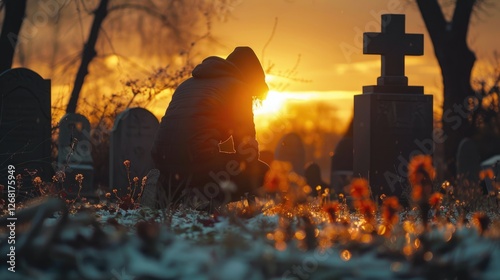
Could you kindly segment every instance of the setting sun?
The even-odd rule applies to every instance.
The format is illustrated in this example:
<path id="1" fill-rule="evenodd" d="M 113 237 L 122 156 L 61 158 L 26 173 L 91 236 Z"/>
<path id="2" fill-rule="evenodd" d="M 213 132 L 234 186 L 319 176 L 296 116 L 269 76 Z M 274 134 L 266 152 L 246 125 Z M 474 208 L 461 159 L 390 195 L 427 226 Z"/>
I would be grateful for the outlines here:
<path id="1" fill-rule="evenodd" d="M 266 99 L 263 100 L 259 102 L 255 102 L 254 107 L 254 115 L 270 114 L 274 114 L 278 112 L 282 107 L 286 101 L 287 97 L 283 92 L 279 92 L 272 90 L 270 90 L 267 95 Z"/>

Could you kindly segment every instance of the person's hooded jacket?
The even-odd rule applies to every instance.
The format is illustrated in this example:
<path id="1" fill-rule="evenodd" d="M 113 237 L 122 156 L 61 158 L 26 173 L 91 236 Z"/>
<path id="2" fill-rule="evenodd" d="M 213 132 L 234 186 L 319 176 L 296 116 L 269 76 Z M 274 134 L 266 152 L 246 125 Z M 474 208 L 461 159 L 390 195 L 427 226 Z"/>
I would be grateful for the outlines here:
<path id="1" fill-rule="evenodd" d="M 182 164 L 192 164 L 199 160 L 207 159 L 220 152 L 218 144 L 232 136 L 236 152 L 245 153 L 249 145 L 258 150 L 252 110 L 254 96 L 262 98 L 268 90 L 263 69 L 254 52 L 249 47 L 238 47 L 225 59 L 215 56 L 206 58 L 203 62 L 195 67 L 192 73 L 192 77 L 183 82 L 176 90 L 162 120 L 154 142 L 152 153 L 156 162 L 161 161 L 165 164 L 175 166 Z"/>

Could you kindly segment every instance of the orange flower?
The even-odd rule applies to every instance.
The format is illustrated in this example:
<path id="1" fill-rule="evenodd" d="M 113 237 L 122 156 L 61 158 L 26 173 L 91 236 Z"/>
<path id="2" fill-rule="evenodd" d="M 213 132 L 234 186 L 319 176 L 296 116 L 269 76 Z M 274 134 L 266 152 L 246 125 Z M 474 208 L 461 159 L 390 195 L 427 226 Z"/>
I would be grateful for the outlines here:
<path id="1" fill-rule="evenodd" d="M 440 205 L 443 198 L 443 195 L 441 193 L 437 192 L 434 192 L 429 199 L 429 205 L 432 207 L 438 207 Z"/>
<path id="2" fill-rule="evenodd" d="M 280 183 L 280 179 L 276 174 L 272 174 L 268 172 L 265 177 L 264 188 L 266 192 L 270 193 L 274 193 L 279 191 Z"/>
<path id="3" fill-rule="evenodd" d="M 481 235 L 488 229 L 491 223 L 491 221 L 490 219 L 485 213 L 481 212 L 475 212 L 472 218 L 473 222 L 478 228 L 479 231 Z"/>
<path id="4" fill-rule="evenodd" d="M 78 174 L 75 176 L 75 180 L 81 184 L 84 178 L 84 177 L 83 175 L 79 173 L 80 174 Z"/>
<path id="5" fill-rule="evenodd" d="M 393 196 L 387 198 L 383 201 L 382 210 L 382 218 L 384 221 L 386 225 L 393 225 L 397 222 L 399 218 L 397 214 L 400 209 L 401 208 L 397 197 Z"/>
<path id="6" fill-rule="evenodd" d="M 126 160 L 122 163 L 124 164 L 126 168 L 130 168 L 131 163 L 130 160 Z"/>
<path id="7" fill-rule="evenodd" d="M 413 185 L 412 190 L 412 197 L 413 201 L 420 201 L 422 198 L 422 186 L 420 185 Z"/>
<path id="8" fill-rule="evenodd" d="M 432 164 L 432 157 L 428 155 L 415 155 L 410 161 L 408 168 L 408 176 L 409 182 L 413 185 L 420 185 L 425 183 L 429 184 L 431 180 L 435 179 L 435 170 Z"/>
<path id="9" fill-rule="evenodd" d="M 370 220 L 374 213 L 376 209 L 375 205 L 373 201 L 368 199 L 366 199 L 356 203 L 359 211 L 367 220 Z"/>
<path id="10" fill-rule="evenodd" d="M 489 168 L 485 170 L 481 170 L 479 174 L 480 179 L 483 180 L 486 178 L 493 179 L 494 177 L 494 173 L 492 169 L 490 168 Z"/>
<path id="11" fill-rule="evenodd" d="M 336 218 L 336 214 L 337 214 L 340 208 L 340 206 L 338 202 L 333 202 L 331 203 L 325 204 L 323 207 L 323 211 L 325 211 L 328 215 L 330 219 L 330 222 L 335 222 Z"/>
<path id="12" fill-rule="evenodd" d="M 351 194 L 354 199 L 359 199 L 368 198 L 369 196 L 369 189 L 368 182 L 366 179 L 360 178 L 356 178 L 354 179 L 353 179 L 350 186 L 350 190 Z"/>
<path id="13" fill-rule="evenodd" d="M 38 186 L 42 184 L 42 181 L 40 177 L 38 176 L 33 179 L 33 184 L 36 186 Z"/>

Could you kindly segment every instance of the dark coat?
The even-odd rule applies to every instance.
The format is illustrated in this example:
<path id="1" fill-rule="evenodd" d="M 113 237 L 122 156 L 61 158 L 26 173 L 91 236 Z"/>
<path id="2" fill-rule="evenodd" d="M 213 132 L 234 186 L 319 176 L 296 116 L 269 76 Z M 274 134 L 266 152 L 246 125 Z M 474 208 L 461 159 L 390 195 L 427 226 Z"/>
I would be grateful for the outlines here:
<path id="1" fill-rule="evenodd" d="M 208 57 L 192 71 L 192 77 L 183 82 L 176 90 L 162 120 L 154 142 L 152 153 L 156 163 L 160 163 L 175 166 L 190 164 L 196 164 L 197 161 L 209 158 L 220 152 L 218 144 L 232 136 L 234 143 L 235 151 L 243 143 L 245 138 L 251 139 L 257 149 L 255 138 L 256 133 L 253 120 L 252 103 L 252 94 L 255 90 L 249 84 L 245 82 L 245 78 L 234 64 L 218 57 Z"/>

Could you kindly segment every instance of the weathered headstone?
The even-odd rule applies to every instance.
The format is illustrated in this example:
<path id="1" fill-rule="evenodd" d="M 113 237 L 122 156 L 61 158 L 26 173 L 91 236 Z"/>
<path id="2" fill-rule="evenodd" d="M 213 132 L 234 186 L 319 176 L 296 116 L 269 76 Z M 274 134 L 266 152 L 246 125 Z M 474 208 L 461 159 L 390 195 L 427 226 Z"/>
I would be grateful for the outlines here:
<path id="1" fill-rule="evenodd" d="M 352 178 L 353 172 L 353 139 L 347 136 L 342 138 L 340 142 L 337 145 L 331 159 L 331 164 L 330 183 L 332 188 L 338 193 L 345 193 L 344 187 L 349 184 Z"/>
<path id="2" fill-rule="evenodd" d="M 119 114 L 115 121 L 111 134 L 110 145 L 110 186 L 119 190 L 121 194 L 125 194 L 129 184 L 128 177 L 132 181 L 134 177 L 143 178 L 154 166 L 150 153 L 155 135 L 159 124 L 158 120 L 152 113 L 145 109 L 141 108 L 130 108 Z M 130 160 L 130 174 L 127 174 L 127 170 L 124 164 L 126 160 Z"/>
<path id="3" fill-rule="evenodd" d="M 35 176 L 40 176 L 42 180 L 50 182 L 53 172 L 51 164 L 51 101 L 50 80 L 46 80 L 36 73 L 28 69 L 22 68 L 8 70 L 0 74 L 0 182 L 6 182 L 8 164 L 15 166 L 16 173 L 26 175 L 25 170 L 36 171 Z M 31 186 L 31 176 L 25 176 L 24 187 Z"/>
<path id="4" fill-rule="evenodd" d="M 304 176 L 305 160 L 305 149 L 302 140 L 298 134 L 292 132 L 284 135 L 280 140 L 277 145 L 275 149 L 275 160 L 284 161 L 290 162 L 292 166 L 293 171 L 298 174 Z"/>
<path id="5" fill-rule="evenodd" d="M 473 140 L 466 138 L 460 142 L 456 156 L 457 162 L 456 161 L 457 174 L 461 179 L 465 179 L 472 183 L 477 183 L 479 179 L 479 176 L 481 161 L 479 150 L 477 146 Z"/>
<path id="6" fill-rule="evenodd" d="M 408 86 L 408 79 L 405 75 L 404 62 L 405 55 L 423 55 L 423 34 L 405 34 L 405 15 L 386 14 L 382 16 L 382 33 L 364 33 L 364 54 L 382 54 L 381 76 L 377 80 L 377 85 L 363 87 L 363 94 L 354 96 L 354 139 L 353 176 L 367 178 L 369 181 L 374 198 L 379 198 L 381 194 L 395 195 L 402 199 L 403 190 L 409 188 L 407 169 L 408 163 L 412 157 L 418 154 L 431 154 L 434 148 L 432 135 L 433 123 L 432 96 L 423 94 L 423 86 Z"/>
<path id="7" fill-rule="evenodd" d="M 305 168 L 304 176 L 306 180 L 306 182 L 312 189 L 312 194 L 316 195 L 319 193 L 316 189 L 317 185 L 321 187 L 320 192 L 323 193 L 325 189 L 330 189 L 330 187 L 327 183 L 323 181 L 321 174 L 321 170 L 320 166 L 316 163 L 309 163 Z"/>
<path id="8" fill-rule="evenodd" d="M 140 202 L 141 206 L 148 207 L 152 209 L 153 209 L 157 208 L 158 204 L 158 200 L 159 186 L 158 182 L 160 175 L 160 171 L 157 169 L 151 169 L 147 175 L 147 177 L 145 185 L 144 190 L 140 199 Z"/>
<path id="9" fill-rule="evenodd" d="M 93 161 L 91 153 L 92 149 L 91 138 L 90 133 L 91 129 L 90 124 L 87 118 L 80 114 L 68 113 L 61 118 L 59 125 L 58 150 L 58 170 L 65 170 L 66 176 L 64 185 L 69 194 L 74 194 L 78 193 L 79 185 L 75 178 L 76 174 L 82 174 L 84 177 L 80 194 L 84 196 L 96 196 L 93 183 L 94 175 Z"/>

